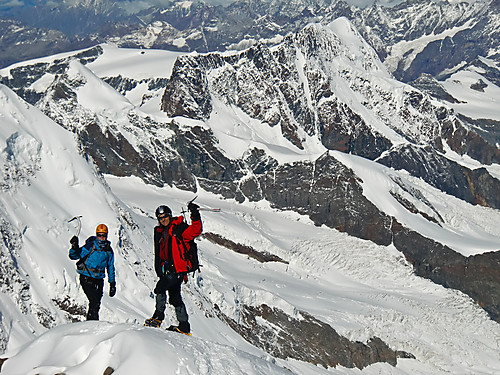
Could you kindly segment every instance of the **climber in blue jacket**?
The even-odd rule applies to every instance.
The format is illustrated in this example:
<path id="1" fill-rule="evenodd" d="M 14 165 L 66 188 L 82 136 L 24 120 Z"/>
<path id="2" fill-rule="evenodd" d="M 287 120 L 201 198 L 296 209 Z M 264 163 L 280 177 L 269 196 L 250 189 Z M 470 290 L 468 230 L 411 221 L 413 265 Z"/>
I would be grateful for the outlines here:
<path id="1" fill-rule="evenodd" d="M 103 294 L 103 287 L 106 269 L 108 274 L 108 280 L 110 285 L 109 292 L 109 296 L 113 297 L 116 293 L 115 271 L 114 264 L 114 254 L 110 243 L 107 239 L 108 231 L 107 225 L 99 224 L 96 229 L 96 236 L 92 236 L 87 239 L 85 245 L 80 248 L 78 236 L 73 236 L 70 241 L 71 245 L 69 252 L 70 259 L 77 260 L 77 271 L 80 275 L 80 283 L 89 301 L 87 316 L 87 320 L 99 320 L 99 313 L 100 305 Z"/>

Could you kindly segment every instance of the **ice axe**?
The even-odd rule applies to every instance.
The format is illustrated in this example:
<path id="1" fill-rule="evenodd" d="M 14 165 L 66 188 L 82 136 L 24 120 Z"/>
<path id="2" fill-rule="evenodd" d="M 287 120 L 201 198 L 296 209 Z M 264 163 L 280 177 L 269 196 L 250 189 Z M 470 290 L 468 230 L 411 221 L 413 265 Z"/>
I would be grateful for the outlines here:
<path id="1" fill-rule="evenodd" d="M 184 217 L 184 219 L 186 219 L 186 215 L 184 215 L 188 212 L 182 207 L 181 210 L 181 212 Z M 189 207 L 189 203 L 190 204 L 198 197 L 197 194 L 194 198 L 186 203 L 187 207 Z"/>
<path id="2" fill-rule="evenodd" d="M 199 210 L 202 211 L 217 212 L 221 212 L 221 209 L 219 208 L 213 208 L 203 207 L 199 207 Z M 187 201 L 187 206 L 189 206 L 189 204 L 195 201 L 195 200 L 198 196 L 196 195 L 193 199 L 188 202 Z M 187 211 L 182 210 L 181 213 L 184 215 Z"/>
<path id="3" fill-rule="evenodd" d="M 219 212 L 221 212 L 221 209 L 219 208 L 213 208 L 203 207 L 199 207 L 199 210 L 202 211 Z M 193 202 L 198 196 L 195 196 L 192 200 L 187 203 L 188 207 L 189 205 L 189 204 Z"/>
<path id="4" fill-rule="evenodd" d="M 221 209 L 219 208 L 213 208 L 203 207 L 199 207 L 199 210 L 202 211 L 219 212 L 221 212 Z M 196 195 L 191 201 L 187 202 L 187 206 L 189 206 L 190 203 L 194 202 L 194 201 L 198 196 Z M 183 213 L 185 212 L 184 210 Z"/>
<path id="5" fill-rule="evenodd" d="M 80 215 L 78 216 L 76 216 L 69 220 L 68 223 L 69 223 L 75 220 L 78 220 L 78 229 L 76 235 L 76 237 L 78 237 L 81 229 L 81 219 L 79 219 L 83 216 Z"/>

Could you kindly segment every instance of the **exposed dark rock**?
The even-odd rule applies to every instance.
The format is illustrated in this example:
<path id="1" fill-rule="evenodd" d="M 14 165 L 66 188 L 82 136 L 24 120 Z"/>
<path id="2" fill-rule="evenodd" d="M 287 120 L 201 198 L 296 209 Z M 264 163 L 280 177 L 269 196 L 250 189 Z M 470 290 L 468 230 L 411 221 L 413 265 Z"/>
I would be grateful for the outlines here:
<path id="1" fill-rule="evenodd" d="M 484 89 L 489 86 L 481 79 L 478 80 L 478 81 L 470 85 L 470 88 L 480 92 L 484 92 Z"/>
<path id="2" fill-rule="evenodd" d="M 217 146 L 217 141 L 212 132 L 205 130 L 200 127 L 196 126 L 185 132 L 179 132 L 177 136 L 173 139 L 172 145 L 177 151 L 186 165 L 195 176 L 209 180 L 225 182 L 233 182 L 243 177 L 243 174 L 238 161 L 234 162 L 225 156 Z"/>
<path id="3" fill-rule="evenodd" d="M 500 163 L 500 148 L 494 143 L 489 143 L 477 133 L 466 129 L 456 120 L 452 120 L 450 121 L 443 121 L 442 136 L 454 151 L 461 155 L 466 154 L 477 160 L 483 164 L 489 165 L 493 163 Z"/>
<path id="4" fill-rule="evenodd" d="M 123 95 L 124 95 L 129 91 L 137 87 L 137 86 L 140 82 L 130 78 L 124 78 L 120 75 L 116 77 L 108 77 L 103 80 L 115 89 L 115 90 Z"/>
<path id="5" fill-rule="evenodd" d="M 177 59 L 174 65 L 170 80 L 166 87 L 162 100 L 161 108 L 169 117 L 182 116 L 195 119 L 208 119 L 212 108 L 211 102 L 209 98 L 208 82 L 206 78 L 204 69 L 198 64 L 194 58 L 188 56 Z M 181 67 L 189 67 L 189 69 L 184 69 Z"/>
<path id="6" fill-rule="evenodd" d="M 418 147 L 411 145 L 407 145 L 392 150 L 376 161 L 394 169 L 402 169 L 409 172 L 414 176 L 418 176 L 431 185 L 451 195 L 459 198 L 473 204 L 478 204 L 495 208 L 500 208 L 500 181 L 491 176 L 486 169 L 482 168 L 475 170 L 470 170 L 447 158 L 439 154 L 430 147 Z"/>
<path id="7" fill-rule="evenodd" d="M 360 238 L 371 240 L 378 244 L 387 245 L 391 243 L 391 235 L 390 231 L 391 219 L 380 211 L 365 197 L 358 177 L 349 169 L 330 155 L 325 154 L 313 162 L 301 162 L 281 165 L 274 170 L 259 178 L 261 189 L 266 199 L 275 207 L 287 210 L 293 210 L 309 216 L 316 225 L 326 225 Z"/>
<path id="8" fill-rule="evenodd" d="M 321 130 L 321 139 L 324 146 L 329 149 L 361 156 L 372 160 L 378 157 L 393 145 L 390 141 L 367 126 L 362 118 L 351 110 L 348 106 L 335 100 L 328 100 L 318 107 L 318 114 Z"/>
<path id="9" fill-rule="evenodd" d="M 272 308 L 266 305 L 254 306 L 242 305 L 239 310 L 239 318 L 238 322 L 226 316 L 216 307 L 217 314 L 223 319 L 237 332 L 250 343 L 261 348 L 273 356 L 278 358 L 287 359 L 291 358 L 302 361 L 320 365 L 326 368 L 340 366 L 351 368 L 356 367 L 360 369 L 378 362 L 387 362 L 393 366 L 397 365 L 397 358 L 415 358 L 410 354 L 405 352 L 392 350 L 379 338 L 373 337 L 366 344 L 361 342 L 353 342 L 340 335 L 330 326 L 322 322 L 305 312 L 300 312 L 301 318 L 297 319 L 276 308 Z M 268 324 L 260 324 L 258 318 L 265 320 Z"/>
<path id="10" fill-rule="evenodd" d="M 64 82 L 60 81 L 55 83 L 52 87 L 53 88 L 52 95 L 52 99 L 56 101 L 61 100 L 76 100 L 76 94 L 71 87 Z"/>
<path id="11" fill-rule="evenodd" d="M 440 83 L 434 78 L 428 74 L 423 74 L 415 80 L 408 83 L 418 89 L 426 93 L 435 98 L 447 101 L 451 103 L 458 103 L 459 101 L 446 91 Z"/>
<path id="12" fill-rule="evenodd" d="M 0 358 L 0 371 L 1 373 L 1 369 L 3 364 L 7 359 L 5 358 Z"/>
<path id="13" fill-rule="evenodd" d="M 167 147 L 163 144 L 153 144 L 153 146 L 162 149 L 161 158 L 151 154 L 146 148 L 137 150 L 119 133 L 114 133 L 108 130 L 103 134 L 101 128 L 95 123 L 91 123 L 84 128 L 79 134 L 79 138 L 84 152 L 90 155 L 99 168 L 102 173 L 109 173 L 118 176 L 127 176 L 134 175 L 142 178 L 147 182 L 160 186 L 166 183 L 170 185 L 174 184 L 180 188 L 187 190 L 194 191 L 195 187 L 194 177 L 186 167 L 181 157 Z M 176 129 L 175 124 L 172 128 Z"/>
<path id="14" fill-rule="evenodd" d="M 464 172 L 468 181 L 470 189 L 475 198 L 473 203 L 480 205 L 500 209 L 500 181 L 490 175 L 488 171 L 484 168 L 478 168 L 474 170 L 470 170 L 464 167 Z"/>
<path id="15" fill-rule="evenodd" d="M 475 68 L 478 67 L 481 72 L 481 76 L 485 77 L 484 78 L 498 86 L 500 86 L 500 70 L 497 69 L 493 66 L 489 65 L 479 57 L 472 61 L 471 65 Z M 498 3 L 498 0 L 495 1 Z M 498 14 L 498 9 L 497 12 Z"/>
<path id="16" fill-rule="evenodd" d="M 403 197 L 401 195 L 391 191 L 391 195 L 404 207 L 410 212 L 421 215 L 422 216 L 427 220 L 436 224 L 440 225 L 439 221 L 433 217 L 417 209 L 414 204 L 409 201 Z"/>
<path id="17" fill-rule="evenodd" d="M 86 316 L 87 312 L 86 307 L 78 304 L 70 299 L 68 295 L 63 298 L 58 298 L 52 300 L 60 309 L 68 313 L 68 319 L 73 322 L 83 321 Z"/>
<path id="18" fill-rule="evenodd" d="M 258 179 L 254 176 L 253 176 L 242 179 L 238 187 L 239 190 L 243 196 L 247 199 L 251 201 L 258 201 L 263 199 L 263 193 L 259 184 Z"/>
<path id="19" fill-rule="evenodd" d="M 267 262 L 279 262 L 283 263 L 288 264 L 288 262 L 275 255 L 271 254 L 266 251 L 259 251 L 250 246 L 237 243 L 225 238 L 218 234 L 210 232 L 205 232 L 201 235 L 207 239 L 211 242 L 222 246 L 238 253 L 247 255 L 252 258 L 262 263 Z"/>
<path id="20" fill-rule="evenodd" d="M 463 115 L 459 115 L 460 120 L 469 125 L 469 127 L 481 136 L 485 140 L 491 145 L 500 144 L 500 121 L 489 119 L 474 119 L 467 117 Z"/>
<path id="21" fill-rule="evenodd" d="M 392 227 L 394 238 L 394 244 L 405 256 L 413 266 L 416 274 L 446 287 L 459 290 L 467 294 L 482 307 L 492 319 L 500 323 L 500 286 L 500 251 L 493 252 L 467 257 L 454 251 L 446 246 L 425 237 L 403 226 L 395 220 Z"/>

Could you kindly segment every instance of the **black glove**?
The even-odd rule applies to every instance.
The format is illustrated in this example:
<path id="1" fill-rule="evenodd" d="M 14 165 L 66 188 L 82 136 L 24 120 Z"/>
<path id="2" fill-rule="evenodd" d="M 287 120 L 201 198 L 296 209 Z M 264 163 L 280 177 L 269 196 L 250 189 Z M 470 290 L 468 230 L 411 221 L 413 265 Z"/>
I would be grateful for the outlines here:
<path id="1" fill-rule="evenodd" d="M 110 283 L 109 290 L 109 296 L 112 297 L 116 294 L 116 282 L 110 282 L 109 285 Z"/>
<path id="2" fill-rule="evenodd" d="M 70 244 L 72 245 L 71 248 L 75 250 L 79 249 L 79 240 L 77 236 L 73 236 L 70 240 Z"/>
<path id="3" fill-rule="evenodd" d="M 190 212 L 191 216 L 191 220 L 196 221 L 202 220 L 199 212 L 199 206 L 196 204 L 192 202 L 190 202 L 187 207 Z"/>

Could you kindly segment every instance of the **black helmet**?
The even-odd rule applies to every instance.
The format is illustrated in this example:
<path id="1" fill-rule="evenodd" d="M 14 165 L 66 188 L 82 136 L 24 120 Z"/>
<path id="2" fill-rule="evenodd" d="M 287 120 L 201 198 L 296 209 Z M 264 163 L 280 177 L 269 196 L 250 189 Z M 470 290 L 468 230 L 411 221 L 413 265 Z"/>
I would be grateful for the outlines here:
<path id="1" fill-rule="evenodd" d="M 169 207 L 165 205 L 161 205 L 156 209 L 155 214 L 158 220 L 159 215 L 165 215 L 170 217 L 172 216 L 172 212 L 170 208 Z"/>

